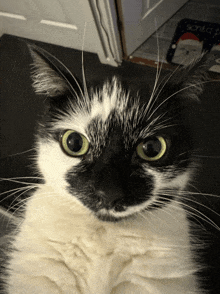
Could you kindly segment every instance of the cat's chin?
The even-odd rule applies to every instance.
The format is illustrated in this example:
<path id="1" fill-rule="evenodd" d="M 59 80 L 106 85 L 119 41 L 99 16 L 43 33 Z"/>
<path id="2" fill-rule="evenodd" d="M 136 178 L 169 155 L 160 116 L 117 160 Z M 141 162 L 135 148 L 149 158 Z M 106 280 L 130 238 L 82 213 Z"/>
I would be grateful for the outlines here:
<path id="1" fill-rule="evenodd" d="M 135 211 L 134 213 L 128 212 L 125 208 L 122 212 L 122 209 L 120 212 L 113 209 L 107 210 L 109 209 L 102 209 L 94 213 L 99 220 L 109 222 L 118 222 L 124 220 L 126 220 L 133 217 L 136 213 Z"/>
<path id="2" fill-rule="evenodd" d="M 126 216 L 116 216 L 112 215 L 109 213 L 104 214 L 100 213 L 97 213 L 95 214 L 98 219 L 102 221 L 109 222 L 118 222 L 124 220 L 125 220 L 132 217 L 132 215 Z"/>

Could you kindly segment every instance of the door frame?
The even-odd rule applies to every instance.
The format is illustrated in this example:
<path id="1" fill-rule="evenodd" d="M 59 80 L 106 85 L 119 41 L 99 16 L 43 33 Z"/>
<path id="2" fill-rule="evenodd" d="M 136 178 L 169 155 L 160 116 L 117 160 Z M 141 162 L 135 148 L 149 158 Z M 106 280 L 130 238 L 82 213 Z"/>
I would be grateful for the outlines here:
<path id="1" fill-rule="evenodd" d="M 100 38 L 103 49 L 104 54 L 108 64 L 113 66 L 117 66 L 121 64 L 123 57 L 123 52 L 121 39 L 120 30 L 118 24 L 118 19 L 119 21 L 117 10 L 116 1 L 114 0 L 103 1 L 99 0 L 89 0 L 90 5 L 96 25 Z"/>

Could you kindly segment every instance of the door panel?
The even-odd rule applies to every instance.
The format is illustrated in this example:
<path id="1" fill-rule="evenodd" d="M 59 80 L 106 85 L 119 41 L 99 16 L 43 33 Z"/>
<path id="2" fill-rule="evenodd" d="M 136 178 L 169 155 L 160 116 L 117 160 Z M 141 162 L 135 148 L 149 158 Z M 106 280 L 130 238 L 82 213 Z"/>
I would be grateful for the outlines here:
<path id="1" fill-rule="evenodd" d="M 124 50 L 126 55 L 130 55 L 134 51 L 152 34 L 180 8 L 184 4 L 189 0 L 134 0 L 118 0 L 118 6 L 123 28 L 123 42 Z"/>

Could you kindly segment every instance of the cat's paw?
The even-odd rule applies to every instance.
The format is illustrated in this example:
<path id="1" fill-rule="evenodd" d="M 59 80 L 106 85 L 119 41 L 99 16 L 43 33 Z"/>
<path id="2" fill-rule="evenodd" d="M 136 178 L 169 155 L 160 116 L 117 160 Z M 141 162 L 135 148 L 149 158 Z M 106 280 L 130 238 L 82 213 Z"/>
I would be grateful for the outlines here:
<path id="1" fill-rule="evenodd" d="M 15 281 L 8 286 L 8 290 L 7 293 L 10 294 L 31 294 L 61 294 L 65 293 L 66 294 L 80 294 L 81 292 L 77 289 L 76 285 L 62 283 L 62 281 L 54 281 L 50 279 L 47 277 L 31 277 L 27 276 L 17 275 L 16 279 L 20 279 L 19 280 Z"/>

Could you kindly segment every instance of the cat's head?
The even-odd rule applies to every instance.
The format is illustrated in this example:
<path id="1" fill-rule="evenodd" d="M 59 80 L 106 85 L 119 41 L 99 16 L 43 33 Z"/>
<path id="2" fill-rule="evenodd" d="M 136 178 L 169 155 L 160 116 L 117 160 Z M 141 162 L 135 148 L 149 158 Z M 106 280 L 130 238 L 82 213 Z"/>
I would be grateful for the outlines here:
<path id="1" fill-rule="evenodd" d="M 47 102 L 46 112 L 40 125 L 37 140 L 37 165 L 44 178 L 46 183 L 61 194 L 64 190 L 70 199 L 77 199 L 100 219 L 113 221 L 128 217 L 144 210 L 159 209 L 173 200 L 180 191 L 186 189 L 194 168 L 193 149 L 193 141 L 188 115 L 192 106 L 202 91 L 203 67 L 202 60 L 168 77 L 148 95 L 141 89 L 136 94 L 132 89 L 132 79 L 129 88 L 124 88 L 122 81 L 115 77 L 105 82 L 102 86 L 92 89 L 81 89 L 74 76 L 53 56 L 41 49 L 34 47 L 30 47 L 34 61 L 33 84 L 36 93 L 45 94 Z M 142 89 L 146 87 L 144 82 Z"/>

